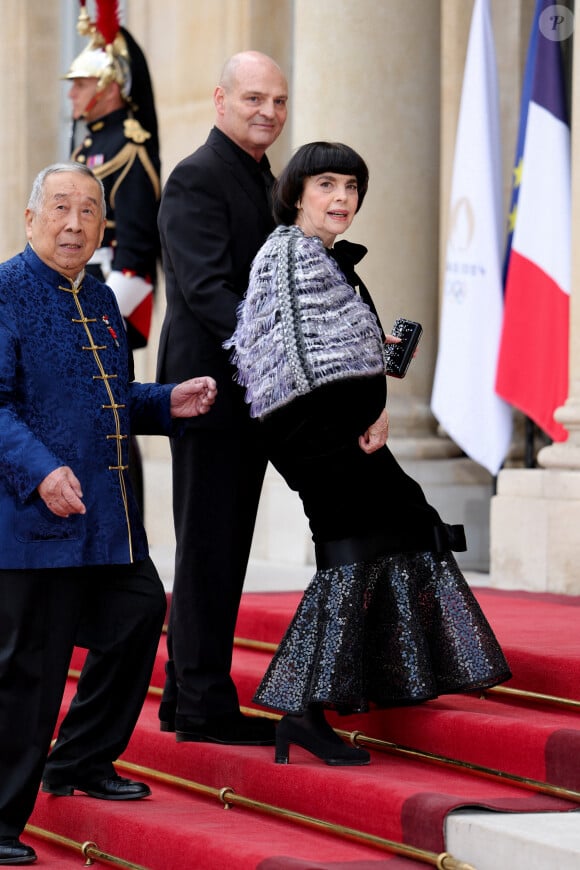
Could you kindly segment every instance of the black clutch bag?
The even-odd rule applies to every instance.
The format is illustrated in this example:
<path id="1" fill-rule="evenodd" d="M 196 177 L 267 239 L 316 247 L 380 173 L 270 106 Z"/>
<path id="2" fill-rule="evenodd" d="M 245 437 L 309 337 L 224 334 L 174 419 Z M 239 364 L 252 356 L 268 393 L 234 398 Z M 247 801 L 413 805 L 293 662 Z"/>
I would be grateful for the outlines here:
<path id="1" fill-rule="evenodd" d="M 394 377 L 401 378 L 405 376 L 423 331 L 420 323 L 401 318 L 397 318 L 391 330 L 392 335 L 401 338 L 401 342 L 394 344 L 385 344 L 383 350 L 386 363 L 386 373 Z"/>

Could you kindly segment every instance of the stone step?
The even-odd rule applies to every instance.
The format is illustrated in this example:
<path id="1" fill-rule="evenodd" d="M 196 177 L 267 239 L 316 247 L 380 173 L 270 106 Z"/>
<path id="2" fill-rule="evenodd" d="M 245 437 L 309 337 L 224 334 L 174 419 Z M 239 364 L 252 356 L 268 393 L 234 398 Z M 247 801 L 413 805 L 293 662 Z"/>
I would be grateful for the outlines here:
<path id="1" fill-rule="evenodd" d="M 462 810 L 451 813 L 446 820 L 445 829 L 446 850 L 478 870 L 577 870 L 580 866 L 580 812 L 560 813 L 510 814 Z"/>

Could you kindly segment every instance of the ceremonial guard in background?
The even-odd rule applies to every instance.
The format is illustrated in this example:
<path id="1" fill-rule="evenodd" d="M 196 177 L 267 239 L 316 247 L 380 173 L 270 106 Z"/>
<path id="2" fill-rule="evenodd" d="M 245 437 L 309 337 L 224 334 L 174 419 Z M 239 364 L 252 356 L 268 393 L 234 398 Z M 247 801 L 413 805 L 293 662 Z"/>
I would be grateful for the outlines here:
<path id="1" fill-rule="evenodd" d="M 83 2 L 77 27 L 80 34 L 90 37 L 90 43 L 74 60 L 64 78 L 71 81 L 69 93 L 73 116 L 72 159 L 88 166 L 104 185 L 107 204 L 107 223 L 103 241 L 86 270 L 106 282 L 114 292 L 125 321 L 130 347 L 134 350 L 146 346 L 149 337 L 160 248 L 157 217 L 160 194 L 160 163 L 158 129 L 152 84 L 144 54 L 130 33 L 118 23 L 117 0 L 98 0 L 96 22 L 91 22 Z M 141 460 L 136 439 L 132 439 L 132 481 L 143 512 L 143 481 Z M 85 126 L 85 135 L 75 144 L 80 122 Z"/>

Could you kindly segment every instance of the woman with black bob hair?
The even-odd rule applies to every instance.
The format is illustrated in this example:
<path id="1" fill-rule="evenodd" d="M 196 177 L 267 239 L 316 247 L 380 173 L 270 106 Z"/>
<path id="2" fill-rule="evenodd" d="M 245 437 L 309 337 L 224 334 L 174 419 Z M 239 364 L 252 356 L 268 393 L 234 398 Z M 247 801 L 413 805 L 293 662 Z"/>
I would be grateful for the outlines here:
<path id="1" fill-rule="evenodd" d="M 368 190 L 368 171 L 364 160 L 352 149 L 340 143 L 314 142 L 299 148 L 281 174 L 273 192 L 275 217 L 280 224 L 255 256 L 247 293 L 239 308 L 237 329 L 227 343 L 253 417 L 258 419 L 270 460 L 302 501 L 315 545 L 316 571 L 256 693 L 255 703 L 287 713 L 277 726 L 275 761 L 287 764 L 290 744 L 300 745 L 330 765 L 360 765 L 370 763 L 368 751 L 345 744 L 325 720 L 325 708 L 345 714 L 421 702 L 443 694 L 486 688 L 511 677 L 507 662 L 451 551 L 465 549 L 463 527 L 446 525 L 425 498 L 420 486 L 402 470 L 386 445 L 387 435 L 385 344 L 397 340 L 383 333 L 368 292 L 354 271 L 366 248 L 334 239 L 349 228 Z"/>
<path id="2" fill-rule="evenodd" d="M 343 175 L 355 176 L 357 182 L 358 200 L 356 211 L 360 210 L 368 188 L 369 174 L 368 167 L 360 155 L 348 146 L 340 143 L 314 142 L 303 146 L 281 172 L 275 184 L 273 199 L 273 213 L 277 224 L 289 226 L 295 223 L 298 213 L 297 201 L 301 198 L 305 179 L 327 172 L 332 172 Z"/>

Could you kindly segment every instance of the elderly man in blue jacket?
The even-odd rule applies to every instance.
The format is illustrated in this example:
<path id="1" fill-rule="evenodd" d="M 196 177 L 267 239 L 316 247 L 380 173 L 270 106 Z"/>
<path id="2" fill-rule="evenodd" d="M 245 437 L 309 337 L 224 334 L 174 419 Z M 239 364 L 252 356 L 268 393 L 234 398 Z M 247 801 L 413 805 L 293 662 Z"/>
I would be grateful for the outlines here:
<path id="1" fill-rule="evenodd" d="M 173 418 L 186 418 L 208 412 L 216 395 L 215 381 L 204 376 L 175 385 L 143 384 L 134 381 L 123 321 L 111 289 L 83 270 L 101 240 L 106 222 L 103 186 L 85 166 L 59 163 L 43 170 L 35 180 L 25 216 L 28 245 L 23 252 L 0 266 L 0 746 L 0 864 L 28 864 L 37 859 L 33 849 L 18 839 L 33 808 L 58 715 L 75 638 L 81 636 L 89 649 L 99 651 L 97 668 L 87 660 L 69 716 L 76 734 L 82 722 L 82 771 L 61 770 L 62 782 L 51 784 L 55 794 L 79 790 L 117 800 L 149 793 L 148 786 L 116 776 L 112 762 L 126 748 L 146 695 L 166 605 L 163 587 L 148 554 L 147 540 L 128 475 L 128 447 L 130 434 L 175 434 Z M 106 691 L 108 704 L 99 703 Z"/>

